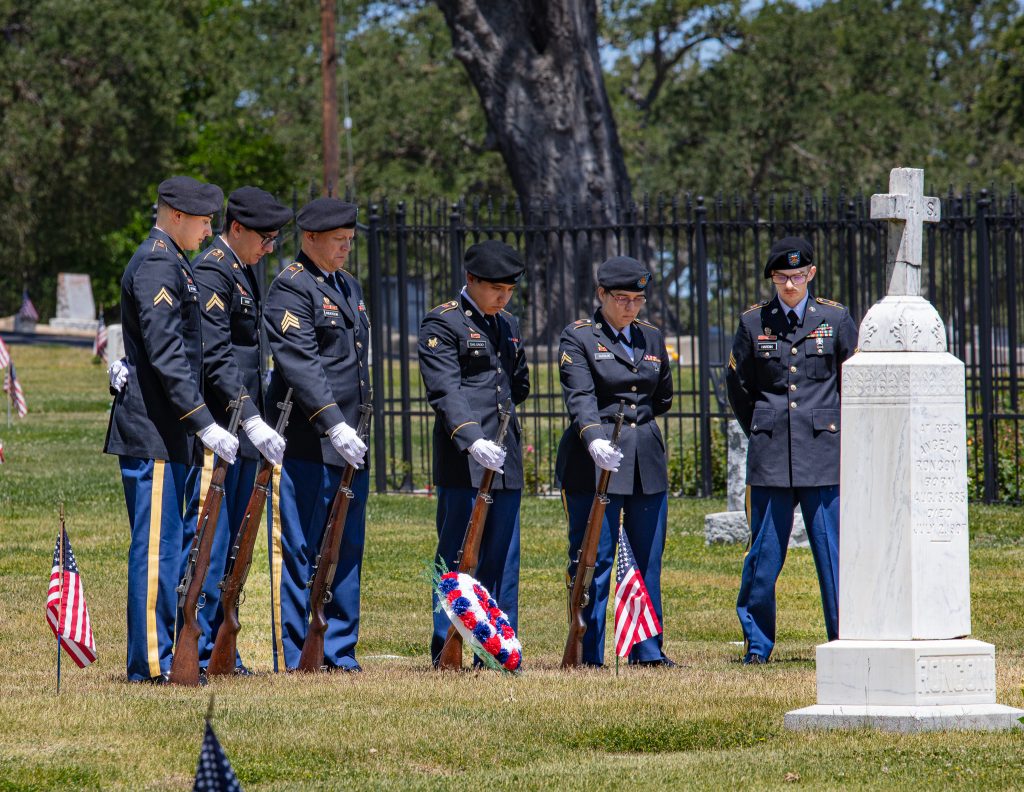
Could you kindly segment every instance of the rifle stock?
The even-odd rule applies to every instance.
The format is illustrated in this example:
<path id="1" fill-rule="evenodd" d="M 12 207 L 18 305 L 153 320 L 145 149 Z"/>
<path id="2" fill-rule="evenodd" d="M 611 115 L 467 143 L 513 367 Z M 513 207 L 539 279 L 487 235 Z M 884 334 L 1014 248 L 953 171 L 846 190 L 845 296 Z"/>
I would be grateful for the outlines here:
<path id="1" fill-rule="evenodd" d="M 493 499 L 490 493 L 496 471 L 485 469 L 481 481 L 462 545 L 456 559 L 457 572 L 474 574 L 479 561 L 479 550 L 488 511 Z M 463 643 L 462 636 L 453 625 L 449 628 L 444 645 L 437 659 L 436 666 L 438 670 L 461 670 Z M 503 446 L 511 418 L 511 404 L 507 403 L 501 410 L 501 418 L 496 443 Z"/>
<path id="2" fill-rule="evenodd" d="M 589 602 L 589 594 L 596 565 L 598 547 L 608 499 L 607 491 L 612 471 L 602 470 L 590 511 L 585 532 L 577 558 L 577 568 L 570 592 L 569 609 L 569 630 L 561 665 L 563 669 L 582 666 L 582 640 L 587 628 L 583 615 L 583 610 Z M 624 418 L 624 399 L 620 403 L 612 439 L 613 445 L 617 445 Z"/>
<path id="3" fill-rule="evenodd" d="M 198 611 L 202 604 L 202 590 L 209 567 L 212 544 L 224 494 L 223 486 L 228 464 L 224 459 L 218 457 L 213 469 L 209 486 L 203 498 L 203 502 L 184 575 L 176 590 L 178 594 L 178 606 L 181 611 L 182 625 L 175 642 L 169 679 L 170 683 L 196 687 L 200 684 L 199 673 L 198 642 L 202 632 L 198 620 Z M 233 435 L 237 433 L 241 414 L 242 391 L 237 399 L 229 404 L 230 415 L 228 431 Z"/>
<path id="4" fill-rule="evenodd" d="M 351 485 L 356 469 L 352 464 L 346 464 L 326 523 L 320 549 L 313 566 L 313 576 L 307 585 L 310 589 L 310 621 L 296 670 L 304 672 L 315 672 L 320 670 L 324 659 L 324 635 L 328 626 L 323 606 L 331 599 L 330 589 L 334 578 L 349 505 L 354 496 Z M 372 414 L 372 405 L 367 403 L 360 406 L 360 420 L 356 431 L 364 441 L 368 438 L 370 421 Z"/>
<path id="5" fill-rule="evenodd" d="M 227 569 L 219 585 L 222 591 L 221 602 L 223 618 L 217 632 L 207 671 L 209 676 L 232 674 L 236 666 L 237 648 L 237 636 L 241 628 L 238 612 L 245 584 L 252 560 L 254 547 L 269 493 L 274 465 L 268 460 L 262 459 L 243 520 L 236 534 L 235 543 L 230 552 Z M 279 435 L 283 435 L 290 416 L 292 388 L 288 388 L 283 402 L 277 404 L 281 410 L 275 429 Z"/>

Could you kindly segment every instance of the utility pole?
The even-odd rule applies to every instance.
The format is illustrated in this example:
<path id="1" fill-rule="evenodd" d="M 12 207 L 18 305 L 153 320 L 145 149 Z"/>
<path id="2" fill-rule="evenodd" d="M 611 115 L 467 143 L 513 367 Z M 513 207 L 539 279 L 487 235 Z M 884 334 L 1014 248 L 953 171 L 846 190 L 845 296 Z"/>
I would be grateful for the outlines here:
<path id="1" fill-rule="evenodd" d="M 337 62 L 336 31 L 336 0 L 321 0 L 321 57 L 323 98 L 322 102 L 323 120 L 323 195 L 334 195 L 337 191 L 340 163 L 336 80 Z"/>

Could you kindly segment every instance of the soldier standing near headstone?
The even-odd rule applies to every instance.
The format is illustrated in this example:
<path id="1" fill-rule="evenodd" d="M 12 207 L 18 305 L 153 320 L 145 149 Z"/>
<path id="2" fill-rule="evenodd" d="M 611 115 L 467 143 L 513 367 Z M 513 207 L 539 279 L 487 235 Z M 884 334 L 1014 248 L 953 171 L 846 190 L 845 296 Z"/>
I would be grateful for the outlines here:
<path id="1" fill-rule="evenodd" d="M 203 398 L 202 366 L 203 362 L 202 333 L 198 291 L 186 250 L 196 250 L 211 232 L 211 216 L 222 208 L 223 194 L 219 187 L 186 177 L 174 177 L 159 184 L 156 225 L 131 259 L 121 280 L 121 308 L 126 358 L 110 419 L 104 451 L 119 456 L 131 533 L 128 563 L 128 630 L 127 669 L 129 681 L 165 682 L 171 663 L 182 543 L 185 530 L 183 509 L 190 496 L 185 482 L 190 468 L 202 462 L 202 444 L 232 463 L 239 441 L 218 425 Z"/>
<path id="2" fill-rule="evenodd" d="M 506 613 L 513 628 L 517 630 L 520 556 L 520 500 L 524 484 L 520 424 L 513 415 L 503 447 L 494 442 L 499 428 L 499 408 L 509 400 L 518 405 L 527 398 L 530 388 L 528 369 L 518 319 L 504 309 L 526 267 L 516 250 L 495 239 L 469 246 L 463 259 L 467 282 L 457 299 L 441 304 L 426 314 L 419 331 L 418 355 L 427 398 L 436 415 L 433 432 L 433 479 L 437 489 L 437 517 L 438 546 L 434 561 L 441 560 L 452 570 L 467 528 L 484 468 L 496 471 L 490 495 L 493 499 L 484 527 L 476 576 Z M 445 613 L 434 610 L 431 659 L 436 667 L 450 623 Z"/>
<path id="3" fill-rule="evenodd" d="M 345 463 L 361 467 L 352 480 L 353 499 L 347 515 L 329 602 L 323 607 L 328 624 L 324 640 L 324 670 L 362 671 L 355 657 L 360 612 L 360 576 L 365 534 L 366 500 L 369 488 L 368 466 L 363 465 L 367 447 L 355 431 L 361 406 L 370 402 L 369 323 L 359 281 L 345 269 L 356 233 L 357 206 L 335 198 L 319 198 L 302 207 L 295 219 L 302 232 L 300 255 L 270 285 L 264 309 L 264 322 L 275 361 L 266 399 L 270 423 L 275 421 L 288 386 L 293 388 L 294 407 L 285 433 L 286 445 L 279 486 L 274 492 L 271 556 L 275 671 L 283 658 L 286 669 L 296 669 L 308 627 L 308 583 L 333 499 L 337 491 Z"/>
<path id="4" fill-rule="evenodd" d="M 743 565 L 737 611 L 745 639 L 744 664 L 766 664 L 775 644 L 776 628 L 775 584 L 784 564 L 796 505 L 801 508 L 818 574 L 828 640 L 838 638 L 839 467 L 840 449 L 840 374 L 842 363 L 856 351 L 858 329 L 844 306 L 811 294 L 808 288 L 816 273 L 811 244 L 802 238 L 786 237 L 772 245 L 763 274 L 775 284 L 776 297 L 750 307 L 741 318 L 730 357 L 727 381 L 730 404 L 749 441 L 747 460 L 748 510 L 752 538 Z"/>
<path id="5" fill-rule="evenodd" d="M 252 267 L 273 248 L 282 226 L 291 220 L 292 212 L 269 193 L 248 185 L 232 192 L 228 199 L 224 230 L 198 258 L 194 270 L 202 308 L 204 353 L 204 366 L 207 401 L 214 418 L 221 424 L 228 423 L 228 404 L 243 392 L 239 460 L 227 470 L 222 506 L 211 549 L 210 570 L 203 588 L 206 601 L 198 616 L 204 632 L 199 644 L 200 671 L 206 669 L 222 617 L 219 584 L 225 572 L 229 553 L 248 506 L 261 454 L 278 466 L 282 462 L 285 440 L 263 420 L 263 371 L 265 367 L 260 354 L 260 328 L 262 309 L 262 291 Z M 202 467 L 189 475 L 199 481 L 198 493 L 206 491 L 215 461 L 212 452 L 206 451 Z M 182 563 L 184 569 L 194 534 L 186 529 Z M 250 672 L 238 656 L 234 673 L 247 676 Z M 186 526 L 196 524 L 186 519 Z"/>

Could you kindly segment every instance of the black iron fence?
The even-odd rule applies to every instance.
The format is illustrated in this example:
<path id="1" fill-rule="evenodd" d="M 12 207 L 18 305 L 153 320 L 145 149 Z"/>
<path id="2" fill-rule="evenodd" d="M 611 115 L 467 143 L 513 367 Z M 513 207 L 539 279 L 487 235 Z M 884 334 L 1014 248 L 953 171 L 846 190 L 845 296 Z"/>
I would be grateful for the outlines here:
<path id="1" fill-rule="evenodd" d="M 660 419 L 669 448 L 670 486 L 675 494 L 704 496 L 724 493 L 726 405 L 721 381 L 741 310 L 772 293 L 762 275 L 764 257 L 773 240 L 787 234 L 803 235 L 813 242 L 818 273 L 811 291 L 847 304 L 856 321 L 885 293 L 886 223 L 869 219 L 869 197 L 840 195 L 701 198 L 685 195 L 592 209 L 541 204 L 526 209 L 514 201 L 464 201 L 418 200 L 408 204 L 383 201 L 362 210 L 359 241 L 351 266 L 364 285 L 372 323 L 374 409 L 373 468 L 377 491 L 415 491 L 431 486 L 431 410 L 425 400 L 416 357 L 416 335 L 420 319 L 435 305 L 455 297 L 464 282 L 460 255 L 469 243 L 497 237 L 522 250 L 528 268 L 509 309 L 520 316 L 531 369 L 532 393 L 519 412 L 523 423 L 528 492 L 552 491 L 555 448 L 566 423 L 556 364 L 558 336 L 563 326 L 595 309 L 593 270 L 604 257 L 619 253 L 641 258 L 654 274 L 645 317 L 664 329 L 674 361 L 676 394 L 672 410 Z M 1022 321 L 1017 266 L 1024 242 L 1024 211 L 1015 192 L 1001 196 L 992 191 L 953 193 L 942 197 L 942 220 L 925 228 L 923 290 L 945 321 L 950 351 L 966 363 L 970 492 L 971 498 L 1018 503 L 1021 499 L 1021 418 L 1018 378 Z"/>

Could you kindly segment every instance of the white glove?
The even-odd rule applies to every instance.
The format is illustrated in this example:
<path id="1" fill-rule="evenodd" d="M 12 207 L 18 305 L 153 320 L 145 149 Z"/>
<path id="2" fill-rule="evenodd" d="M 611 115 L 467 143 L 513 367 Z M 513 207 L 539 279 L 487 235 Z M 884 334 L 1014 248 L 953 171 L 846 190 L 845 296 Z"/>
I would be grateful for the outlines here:
<path id="1" fill-rule="evenodd" d="M 286 440 L 273 429 L 257 415 L 243 421 L 243 428 L 250 440 L 260 453 L 269 461 L 276 465 L 282 464 Z"/>
<path id="2" fill-rule="evenodd" d="M 107 371 L 109 376 L 110 386 L 115 392 L 120 392 L 126 383 L 128 376 L 128 370 L 125 357 L 113 362 Z"/>
<path id="3" fill-rule="evenodd" d="M 596 465 L 603 470 L 617 472 L 620 464 L 623 458 L 622 452 L 609 441 L 605 439 L 595 439 L 588 445 L 588 450 Z"/>
<path id="4" fill-rule="evenodd" d="M 359 436 L 356 431 L 345 422 L 341 422 L 328 430 L 329 439 L 334 447 L 348 463 L 354 466 L 361 466 L 364 462 L 367 446 Z"/>
<path id="5" fill-rule="evenodd" d="M 198 435 L 202 443 L 209 449 L 230 464 L 235 461 L 239 445 L 239 439 L 214 423 L 199 431 Z"/>
<path id="6" fill-rule="evenodd" d="M 503 465 L 506 456 L 506 452 L 501 446 L 487 439 L 480 438 L 471 445 L 468 450 L 475 461 L 482 466 L 488 469 L 503 473 Z"/>

